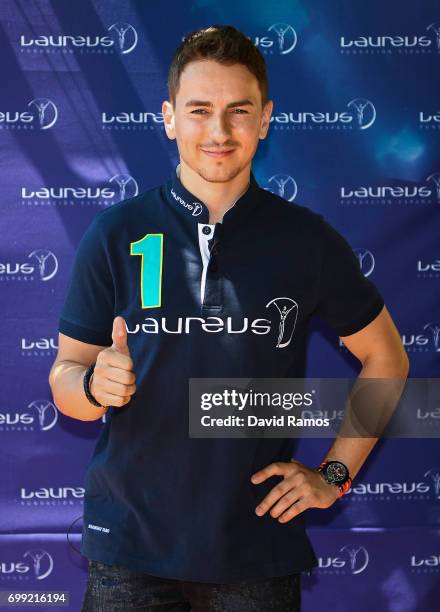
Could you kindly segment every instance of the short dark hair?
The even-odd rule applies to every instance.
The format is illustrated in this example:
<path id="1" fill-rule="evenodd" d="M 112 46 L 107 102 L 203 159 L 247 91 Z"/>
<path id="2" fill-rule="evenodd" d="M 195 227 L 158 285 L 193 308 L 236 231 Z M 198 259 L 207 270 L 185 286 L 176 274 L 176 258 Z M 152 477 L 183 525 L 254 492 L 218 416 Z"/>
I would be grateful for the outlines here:
<path id="1" fill-rule="evenodd" d="M 213 60 L 225 65 L 232 65 L 238 63 L 244 65 L 257 79 L 261 94 L 262 106 L 268 101 L 268 82 L 265 59 L 255 45 L 244 33 L 229 25 L 214 25 L 208 27 L 195 30 L 186 35 L 182 42 L 176 50 L 170 65 L 168 76 L 168 86 L 169 98 L 174 108 L 180 83 L 180 77 L 186 65 L 192 61 L 203 60 Z"/>

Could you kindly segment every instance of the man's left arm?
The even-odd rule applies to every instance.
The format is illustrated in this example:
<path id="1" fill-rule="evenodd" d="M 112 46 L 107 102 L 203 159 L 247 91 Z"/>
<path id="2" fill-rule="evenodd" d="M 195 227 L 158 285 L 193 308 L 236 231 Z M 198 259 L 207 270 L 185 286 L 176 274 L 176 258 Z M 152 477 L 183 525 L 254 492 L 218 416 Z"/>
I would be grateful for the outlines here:
<path id="1" fill-rule="evenodd" d="M 291 462 L 278 462 L 270 464 L 252 475 L 251 480 L 256 485 L 274 475 L 284 475 L 284 480 L 278 483 L 260 503 L 256 509 L 256 514 L 261 516 L 270 510 L 270 515 L 282 522 L 287 522 L 304 510 L 311 507 L 328 508 L 340 497 L 339 489 L 335 485 L 327 483 L 318 471 L 306 466 L 300 462 L 292 459 Z M 409 361 L 398 331 L 385 305 L 379 315 L 371 322 L 356 333 L 341 338 L 345 346 L 363 365 L 357 378 L 407 379 L 409 370 Z M 340 461 L 347 466 L 351 479 L 355 478 L 379 438 L 351 437 L 341 437 L 336 437 L 323 460 L 331 460 Z"/>

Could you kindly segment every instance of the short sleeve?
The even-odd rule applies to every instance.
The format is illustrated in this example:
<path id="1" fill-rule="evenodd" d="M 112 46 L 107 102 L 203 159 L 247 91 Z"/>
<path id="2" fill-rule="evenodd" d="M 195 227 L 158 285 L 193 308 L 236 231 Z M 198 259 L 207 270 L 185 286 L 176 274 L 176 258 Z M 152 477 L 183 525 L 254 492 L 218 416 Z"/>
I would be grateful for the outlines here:
<path id="1" fill-rule="evenodd" d="M 374 320 L 384 306 L 384 299 L 373 282 L 364 276 L 357 257 L 347 240 L 319 214 L 321 229 L 321 267 L 317 305 L 314 313 L 328 323 L 339 336 L 347 336 L 360 330 Z"/>
<path id="2" fill-rule="evenodd" d="M 59 331 L 64 334 L 83 342 L 101 346 L 112 346 L 112 330 L 114 314 L 114 285 L 105 248 L 105 240 L 99 225 L 99 212 L 86 230 L 79 243 L 70 274 L 65 300 L 59 316 Z"/>

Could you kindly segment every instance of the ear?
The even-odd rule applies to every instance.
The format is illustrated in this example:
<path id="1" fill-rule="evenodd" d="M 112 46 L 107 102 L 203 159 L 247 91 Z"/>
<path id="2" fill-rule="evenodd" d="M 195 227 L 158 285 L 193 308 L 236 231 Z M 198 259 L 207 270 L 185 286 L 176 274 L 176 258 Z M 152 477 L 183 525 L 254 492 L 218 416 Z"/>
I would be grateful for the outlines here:
<path id="1" fill-rule="evenodd" d="M 163 101 L 162 106 L 162 113 L 164 120 L 164 125 L 166 133 L 168 138 L 172 140 L 176 138 L 175 130 L 174 126 L 175 122 L 174 112 L 172 104 L 168 101 Z"/>
<path id="2" fill-rule="evenodd" d="M 264 139 L 266 136 L 269 128 L 271 115 L 273 108 L 273 101 L 268 100 L 263 108 L 261 120 L 259 136 L 260 139 Z"/>

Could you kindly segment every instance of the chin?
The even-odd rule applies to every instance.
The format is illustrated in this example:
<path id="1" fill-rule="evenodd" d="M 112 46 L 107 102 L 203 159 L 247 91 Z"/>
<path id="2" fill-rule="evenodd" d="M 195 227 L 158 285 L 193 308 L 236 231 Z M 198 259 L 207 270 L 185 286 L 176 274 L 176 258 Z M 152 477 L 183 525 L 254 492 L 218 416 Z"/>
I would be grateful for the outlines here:
<path id="1" fill-rule="evenodd" d="M 233 179 L 244 169 L 240 166 L 236 166 L 232 168 L 225 167 L 209 168 L 204 166 L 195 171 L 205 180 L 209 182 L 227 182 Z"/>

